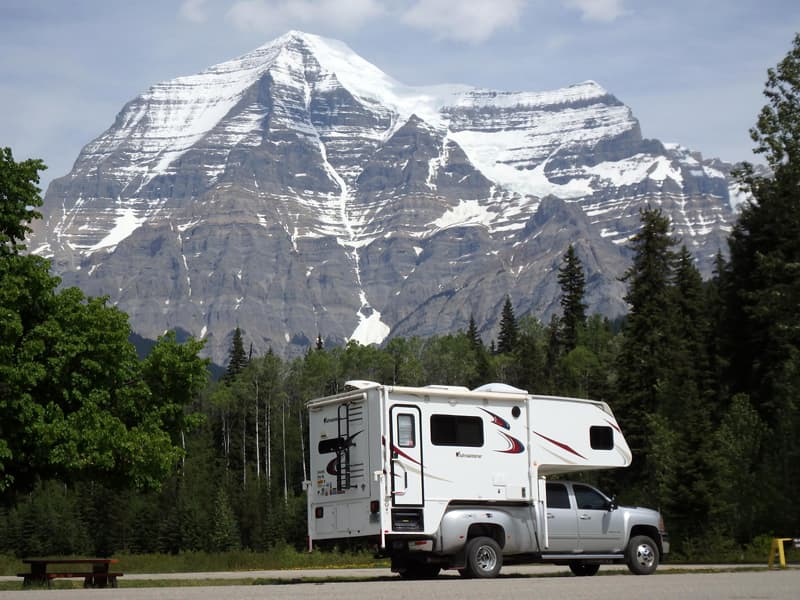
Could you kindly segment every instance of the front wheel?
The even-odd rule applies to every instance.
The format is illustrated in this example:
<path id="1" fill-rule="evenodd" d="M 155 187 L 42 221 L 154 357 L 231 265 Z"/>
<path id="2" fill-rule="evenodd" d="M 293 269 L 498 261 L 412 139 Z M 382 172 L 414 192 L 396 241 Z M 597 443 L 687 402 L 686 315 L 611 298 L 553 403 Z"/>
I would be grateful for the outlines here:
<path id="1" fill-rule="evenodd" d="M 659 563 L 659 552 L 657 546 L 649 536 L 634 536 L 630 541 L 626 550 L 626 559 L 627 565 L 631 572 L 637 575 L 648 575 L 654 573 Z"/>
<path id="2" fill-rule="evenodd" d="M 502 553 L 499 545 L 494 539 L 487 537 L 476 537 L 468 542 L 466 550 L 466 555 L 467 569 L 470 576 L 477 578 L 493 578 L 497 576 L 502 566 Z"/>
<path id="3" fill-rule="evenodd" d="M 577 576 L 593 576 L 598 572 L 600 565 L 596 563 L 588 563 L 580 561 L 574 561 L 569 563 L 569 567 L 572 573 Z"/>

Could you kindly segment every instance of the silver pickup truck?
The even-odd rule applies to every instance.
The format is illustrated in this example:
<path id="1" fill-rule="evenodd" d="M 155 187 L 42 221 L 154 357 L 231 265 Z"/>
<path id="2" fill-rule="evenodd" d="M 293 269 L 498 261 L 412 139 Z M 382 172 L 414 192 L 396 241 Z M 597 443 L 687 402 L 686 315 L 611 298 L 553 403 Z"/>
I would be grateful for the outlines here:
<path id="1" fill-rule="evenodd" d="M 503 564 L 548 563 L 567 565 L 576 576 L 596 575 L 601 564 L 625 563 L 634 574 L 644 575 L 653 573 L 669 550 L 669 539 L 659 512 L 646 508 L 621 506 L 594 487 L 583 483 L 566 481 L 547 481 L 546 486 L 546 503 L 547 535 L 536 529 L 530 506 L 457 504 L 449 506 L 442 519 L 435 539 L 426 543 L 408 544 L 408 548 L 420 548 L 416 551 L 392 552 L 392 570 L 407 578 L 435 577 L 441 569 L 457 569 L 463 577 L 488 578 L 497 577 Z"/>
<path id="2" fill-rule="evenodd" d="M 660 512 L 648 508 L 621 506 L 592 486 L 582 483 L 562 481 L 551 481 L 546 484 L 549 546 L 541 555 L 542 561 L 567 564 L 575 575 L 594 575 L 602 562 L 625 562 L 633 573 L 641 575 L 654 573 L 661 559 L 669 552 L 669 541 Z"/>

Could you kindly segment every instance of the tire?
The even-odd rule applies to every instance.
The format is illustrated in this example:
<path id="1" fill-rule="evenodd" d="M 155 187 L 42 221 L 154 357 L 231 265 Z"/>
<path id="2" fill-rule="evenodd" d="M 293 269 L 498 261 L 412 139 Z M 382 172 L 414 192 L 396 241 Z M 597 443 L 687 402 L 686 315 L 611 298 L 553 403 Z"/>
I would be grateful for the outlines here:
<path id="1" fill-rule="evenodd" d="M 467 569 L 470 576 L 476 578 L 493 578 L 497 576 L 502 566 L 502 553 L 499 545 L 494 539 L 487 537 L 476 537 L 469 541 L 466 548 Z"/>
<path id="2" fill-rule="evenodd" d="M 588 563 L 581 561 L 574 561 L 569 563 L 569 567 L 572 573 L 577 576 L 593 576 L 598 572 L 600 565 L 597 563 Z"/>
<path id="3" fill-rule="evenodd" d="M 630 540 L 626 550 L 626 563 L 631 572 L 637 575 L 648 575 L 653 573 L 657 569 L 659 562 L 659 552 L 658 548 L 652 539 L 647 536 L 642 535 L 634 537 Z"/>

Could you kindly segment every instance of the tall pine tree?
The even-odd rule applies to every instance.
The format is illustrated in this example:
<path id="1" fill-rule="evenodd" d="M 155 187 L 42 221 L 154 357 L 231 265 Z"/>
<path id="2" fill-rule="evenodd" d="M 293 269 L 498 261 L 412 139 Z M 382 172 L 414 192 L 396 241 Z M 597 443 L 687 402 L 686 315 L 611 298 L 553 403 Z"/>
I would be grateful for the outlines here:
<path id="1" fill-rule="evenodd" d="M 585 277 L 581 262 L 575 251 L 574 247 L 571 243 L 563 258 L 563 262 L 558 274 L 558 281 L 562 291 L 560 303 L 562 309 L 561 326 L 562 342 L 567 353 L 574 349 L 578 343 L 578 336 L 580 328 L 585 326 L 586 320 L 586 306 L 584 302 L 585 286 Z"/>
<path id="2" fill-rule="evenodd" d="M 470 316 L 467 333 L 467 337 L 469 340 L 471 349 L 475 357 L 476 365 L 476 375 L 468 384 L 471 389 L 488 382 L 490 375 L 490 367 L 486 349 L 481 338 L 473 315 Z"/>
<path id="3" fill-rule="evenodd" d="M 224 380 L 229 383 L 240 373 L 243 371 L 248 362 L 247 354 L 244 349 L 243 339 L 241 329 L 237 326 L 233 335 L 227 368 L 224 376 Z"/>
<path id="4" fill-rule="evenodd" d="M 518 327 L 510 297 L 507 295 L 502 309 L 500 325 L 500 332 L 498 337 L 497 354 L 509 354 L 513 353 L 517 346 L 518 338 Z"/>
<path id="5" fill-rule="evenodd" d="M 732 391 L 749 394 L 754 407 L 770 429 L 775 452 L 771 464 L 774 512 L 784 515 L 786 530 L 800 528 L 800 518 L 795 511 L 782 511 L 779 507 L 789 505 L 796 499 L 797 482 L 800 478 L 800 442 L 796 433 L 800 428 L 800 407 L 797 402 L 800 392 L 800 319 L 797 314 L 800 303 L 800 34 L 797 34 L 789 54 L 773 69 L 769 69 L 764 93 L 768 101 L 750 134 L 756 145 L 754 151 L 764 156 L 771 172 L 767 175 L 759 175 L 752 166 L 746 165 L 739 173 L 739 181 L 752 198 L 744 207 L 729 239 L 730 257 L 728 294 L 726 298 L 728 345 L 732 353 L 729 373 Z"/>
<path id="6" fill-rule="evenodd" d="M 676 241 L 671 235 L 670 220 L 658 209 L 648 208 L 640 211 L 642 225 L 640 231 L 631 239 L 631 246 L 634 252 L 633 263 L 622 278 L 629 286 L 625 299 L 631 307 L 623 328 L 624 339 L 618 360 L 618 400 L 615 404 L 615 410 L 634 456 L 639 458 L 625 474 L 627 480 L 641 484 L 647 471 L 643 458 L 656 442 L 662 447 L 672 447 L 672 442 L 667 443 L 668 431 L 661 418 L 656 421 L 652 418 L 659 414 L 667 397 L 665 383 L 670 381 L 674 346 L 671 285 Z M 656 495 L 660 486 L 639 486 L 640 490 Z M 658 496 L 635 499 L 659 502 Z M 663 433 L 660 443 L 653 433 Z"/>

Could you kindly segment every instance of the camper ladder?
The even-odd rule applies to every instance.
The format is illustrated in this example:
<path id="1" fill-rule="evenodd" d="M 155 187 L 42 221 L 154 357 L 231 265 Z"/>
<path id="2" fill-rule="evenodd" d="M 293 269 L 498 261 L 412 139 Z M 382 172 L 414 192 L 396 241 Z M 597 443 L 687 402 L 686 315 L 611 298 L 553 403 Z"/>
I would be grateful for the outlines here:
<path id="1" fill-rule="evenodd" d="M 338 411 L 338 437 L 348 441 L 337 454 L 337 489 L 341 491 L 352 488 L 352 479 L 362 477 L 364 473 L 364 463 L 351 463 L 350 449 L 356 443 L 352 438 L 359 433 L 357 425 L 363 422 L 363 405 L 347 403 L 339 406 Z"/>

